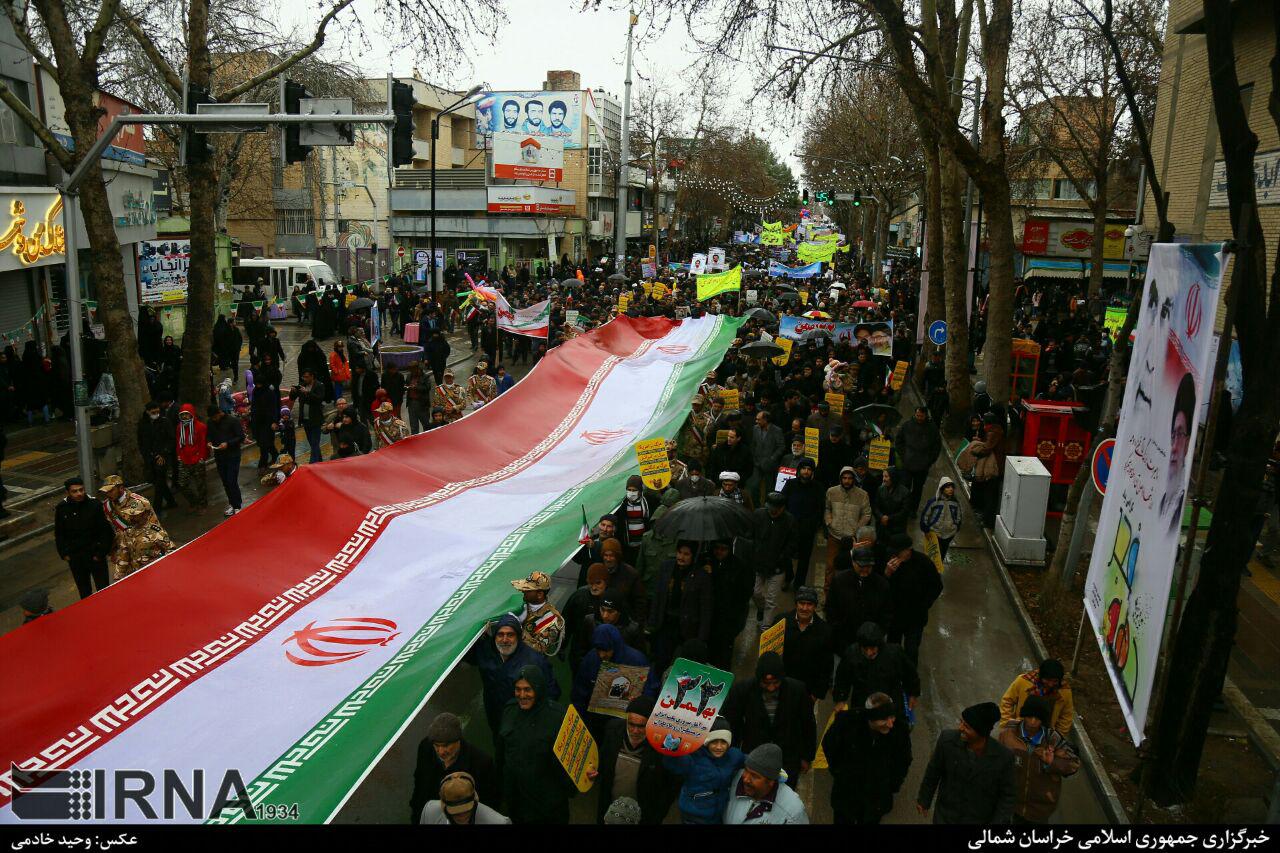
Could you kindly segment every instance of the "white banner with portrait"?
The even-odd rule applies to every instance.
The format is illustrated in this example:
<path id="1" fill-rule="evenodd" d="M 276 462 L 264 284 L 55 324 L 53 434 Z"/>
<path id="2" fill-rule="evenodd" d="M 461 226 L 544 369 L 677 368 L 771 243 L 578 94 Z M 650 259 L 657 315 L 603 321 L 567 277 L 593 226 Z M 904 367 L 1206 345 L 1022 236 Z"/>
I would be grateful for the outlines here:
<path id="1" fill-rule="evenodd" d="M 1084 603 L 1135 746 L 1143 739 L 1169 600 L 1198 426 L 1196 412 L 1212 384 L 1211 346 L 1224 266 L 1220 245 L 1158 244 L 1152 247 L 1111 467 L 1085 587 Z"/>

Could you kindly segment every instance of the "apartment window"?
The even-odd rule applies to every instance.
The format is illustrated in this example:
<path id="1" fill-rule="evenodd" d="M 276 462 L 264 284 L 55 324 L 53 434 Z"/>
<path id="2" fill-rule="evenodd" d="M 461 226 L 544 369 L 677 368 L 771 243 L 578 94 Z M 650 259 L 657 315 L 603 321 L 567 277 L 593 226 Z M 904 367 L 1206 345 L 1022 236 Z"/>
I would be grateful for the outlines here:
<path id="1" fill-rule="evenodd" d="M 281 209 L 277 215 L 277 233 L 281 235 L 308 235 L 312 233 L 313 215 L 311 209 Z"/>
<path id="2" fill-rule="evenodd" d="M 36 144 L 34 135 L 30 128 L 11 110 L 4 104 L 0 102 L 0 142 L 15 145 L 32 146 Z M 27 82 L 4 76 L 0 76 L 0 80 L 23 102 L 30 106 L 29 90 Z"/>
<path id="3" fill-rule="evenodd" d="M 599 147 L 591 147 L 589 150 L 589 175 L 594 176 L 600 176 L 602 173 L 602 149 Z"/>
<path id="4" fill-rule="evenodd" d="M 1078 201 L 1083 199 L 1072 182 L 1065 178 L 1054 179 L 1053 192 L 1053 198 L 1059 200 L 1069 200 Z M 1095 184 L 1091 181 L 1086 186 L 1091 196 L 1094 192 Z"/>
<path id="5" fill-rule="evenodd" d="M 1037 199 L 1048 199 L 1053 197 L 1053 181 L 1049 179 L 1034 179 L 1029 181 L 1030 197 Z"/>

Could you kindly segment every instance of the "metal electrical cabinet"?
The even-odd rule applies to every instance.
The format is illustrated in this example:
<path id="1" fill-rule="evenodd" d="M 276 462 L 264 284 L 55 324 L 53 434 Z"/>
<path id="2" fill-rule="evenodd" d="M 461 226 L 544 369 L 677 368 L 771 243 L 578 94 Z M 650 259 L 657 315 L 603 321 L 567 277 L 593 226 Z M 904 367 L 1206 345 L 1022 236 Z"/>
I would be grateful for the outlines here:
<path id="1" fill-rule="evenodd" d="M 1018 565 L 1044 565 L 1047 546 L 1043 533 L 1051 479 L 1051 475 L 1037 457 L 1009 456 L 1006 460 L 999 514 L 995 526 L 995 540 L 1002 559 L 1007 563 Z"/>

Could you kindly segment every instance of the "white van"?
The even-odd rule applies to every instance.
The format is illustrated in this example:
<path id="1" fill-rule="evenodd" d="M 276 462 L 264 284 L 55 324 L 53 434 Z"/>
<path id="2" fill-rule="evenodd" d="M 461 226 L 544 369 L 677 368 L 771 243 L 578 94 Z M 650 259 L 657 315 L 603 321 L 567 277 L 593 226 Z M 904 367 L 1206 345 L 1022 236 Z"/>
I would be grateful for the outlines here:
<path id="1" fill-rule="evenodd" d="M 290 259 L 253 258 L 240 260 L 232 275 L 234 298 L 239 300 L 249 293 L 260 277 L 264 283 L 263 291 L 268 297 L 287 300 L 295 287 L 304 285 L 309 275 L 320 286 L 338 283 L 338 279 L 328 265 L 320 260 L 300 258 Z"/>

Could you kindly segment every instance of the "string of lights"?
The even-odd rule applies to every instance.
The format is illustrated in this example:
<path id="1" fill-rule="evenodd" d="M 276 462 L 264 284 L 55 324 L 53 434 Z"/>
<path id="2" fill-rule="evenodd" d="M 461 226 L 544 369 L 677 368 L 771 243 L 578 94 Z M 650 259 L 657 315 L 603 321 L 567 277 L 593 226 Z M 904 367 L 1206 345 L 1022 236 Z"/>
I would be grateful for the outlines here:
<path id="1" fill-rule="evenodd" d="M 762 214 L 777 210 L 795 207 L 795 200 L 798 193 L 796 186 L 792 184 L 770 196 L 764 197 L 750 195 L 731 181 L 711 176 L 681 175 L 677 182 L 679 187 L 697 190 L 709 190 L 730 203 L 735 209 L 751 213 Z"/>

